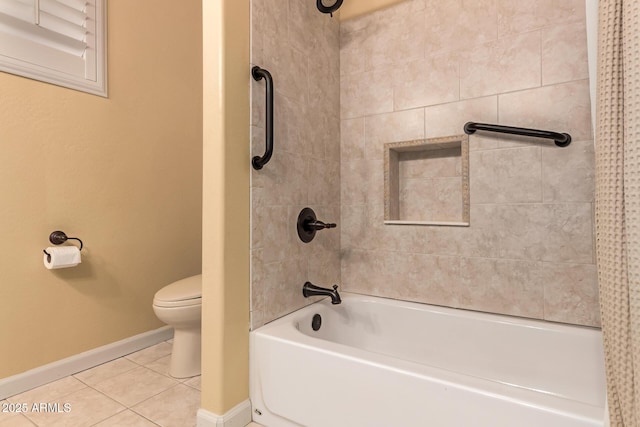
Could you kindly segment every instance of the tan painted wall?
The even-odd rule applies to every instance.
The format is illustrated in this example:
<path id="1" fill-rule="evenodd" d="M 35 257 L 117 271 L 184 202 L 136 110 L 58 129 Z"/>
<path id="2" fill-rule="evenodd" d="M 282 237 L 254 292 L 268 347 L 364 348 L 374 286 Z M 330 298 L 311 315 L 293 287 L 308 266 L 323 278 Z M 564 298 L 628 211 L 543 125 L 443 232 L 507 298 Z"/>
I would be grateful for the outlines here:
<path id="1" fill-rule="evenodd" d="M 201 407 L 220 416 L 248 397 L 249 275 L 249 130 L 247 125 L 249 121 L 249 3 L 235 0 L 202 1 L 203 19 L 203 139 L 204 144 L 203 181 L 203 330 L 203 366 Z"/>
<path id="2" fill-rule="evenodd" d="M 339 10 L 339 19 L 342 21 L 357 17 L 374 11 L 388 7 L 406 0 L 346 0 Z"/>
<path id="3" fill-rule="evenodd" d="M 0 377 L 5 377 L 161 326 L 151 308 L 153 294 L 167 283 L 201 271 L 202 107 L 201 2 L 177 2 L 170 0 L 110 0 L 108 9 L 109 99 L 98 97 L 0 72 L 0 218 L 3 240 L 0 250 Z M 48 246 L 48 234 L 57 228 L 84 240 L 83 263 L 77 268 L 51 271 L 42 266 L 42 249 Z"/>

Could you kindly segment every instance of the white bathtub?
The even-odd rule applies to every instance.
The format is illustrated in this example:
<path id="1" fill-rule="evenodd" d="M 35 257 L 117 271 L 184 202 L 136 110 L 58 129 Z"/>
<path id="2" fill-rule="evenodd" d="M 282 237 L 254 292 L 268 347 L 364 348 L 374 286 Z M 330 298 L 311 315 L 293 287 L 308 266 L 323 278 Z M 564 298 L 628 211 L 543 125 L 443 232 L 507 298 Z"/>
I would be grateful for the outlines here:
<path id="1" fill-rule="evenodd" d="M 269 427 L 305 426 L 310 427 L 485 427 L 572 427 L 603 426 L 605 387 L 601 334 L 598 330 L 356 295 L 344 293 L 342 305 L 332 305 L 325 299 L 257 329 L 251 333 L 251 397 L 254 421 Z M 311 330 L 312 317 L 317 313 L 322 316 L 322 327 L 317 331 Z"/>

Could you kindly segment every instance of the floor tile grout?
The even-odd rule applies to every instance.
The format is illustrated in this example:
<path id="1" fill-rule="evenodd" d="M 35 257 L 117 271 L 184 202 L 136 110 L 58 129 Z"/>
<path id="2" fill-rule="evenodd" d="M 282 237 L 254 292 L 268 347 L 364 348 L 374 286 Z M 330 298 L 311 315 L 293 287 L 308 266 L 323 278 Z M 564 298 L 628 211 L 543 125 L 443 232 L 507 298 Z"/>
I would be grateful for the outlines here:
<path id="1" fill-rule="evenodd" d="M 173 390 L 175 401 L 175 393 L 179 393 L 180 390 L 175 388 L 182 384 L 187 388 L 182 391 L 190 390 L 186 396 L 190 396 L 191 405 L 195 405 L 194 396 L 198 395 L 197 406 L 199 406 L 199 399 L 201 391 L 192 384 L 186 384 L 186 382 L 196 379 L 198 376 L 180 379 L 171 377 L 163 368 L 162 362 L 153 369 L 148 366 L 170 355 L 170 354 L 163 354 L 158 357 L 152 357 L 142 363 L 129 357 L 155 346 L 151 346 L 147 348 L 121 357 L 81 372 L 76 373 L 60 379 L 59 381 L 71 378 L 78 383 L 79 388 L 68 391 L 64 391 L 61 395 L 56 394 L 55 388 L 51 390 L 54 397 L 48 399 L 47 395 L 36 397 L 44 402 L 50 399 L 50 403 L 63 402 L 65 398 L 76 393 L 91 391 L 99 394 L 101 398 L 105 398 L 117 405 L 116 411 L 103 418 L 96 420 L 91 420 L 89 425 L 93 426 L 98 425 L 114 417 L 122 416 L 126 412 L 130 412 L 129 417 L 140 417 L 155 426 L 160 426 L 159 421 L 144 415 L 140 412 L 140 408 L 145 408 L 145 403 L 147 403 L 147 412 L 153 404 L 157 404 L 152 401 L 162 394 Z M 146 380 L 153 386 L 157 388 L 147 396 L 146 392 L 143 399 L 134 403 L 124 403 L 114 398 L 114 392 L 109 393 L 96 387 L 119 376 L 129 373 L 140 368 L 144 368 L 139 372 L 147 372 Z M 94 383 L 89 376 L 83 380 L 77 377 L 82 377 L 82 373 L 116 361 L 121 359 L 125 359 L 133 364 L 122 371 L 117 370 L 112 375 L 108 370 L 99 374 L 105 377 Z M 37 427 L 43 427 L 43 422 L 28 416 L 28 412 L 20 415 L 24 421 L 31 423 Z M 196 425 L 196 411 L 192 412 L 193 422 L 184 423 L 186 426 Z M 52 383 L 23 392 L 27 393 L 35 391 Z M 161 381 L 162 385 L 153 382 L 154 377 Z M 166 379 L 174 380 L 174 384 L 167 384 Z M 73 388 L 73 381 L 71 385 L 65 384 L 65 387 Z M 4 400 L 9 401 L 16 396 L 11 396 Z M 164 341 L 156 345 L 164 343 L 171 344 Z M 15 395 L 19 397 L 22 393 Z M 45 420 L 44 424 L 49 424 Z M 180 421 L 188 419 L 184 418 Z M 106 383 L 110 385 L 114 384 Z"/>
<path id="2" fill-rule="evenodd" d="M 167 370 L 167 361 L 157 362 L 171 354 L 164 354 L 165 349 L 159 348 L 162 353 L 159 357 L 154 357 L 153 351 L 148 351 L 151 347 L 132 353 L 60 379 L 56 381 L 64 381 L 59 388 L 51 387 L 51 398 L 46 395 L 39 396 L 38 390 L 54 382 L 23 392 L 25 393 L 34 392 L 34 399 L 47 403 L 66 403 L 65 398 L 78 394 L 87 401 L 100 396 L 100 404 L 103 408 L 106 401 L 114 412 L 99 419 L 91 419 L 86 426 L 96 426 L 102 424 L 111 425 L 134 418 L 140 422 L 148 422 L 150 426 L 159 426 L 167 424 L 166 417 L 176 417 L 172 410 L 166 408 L 177 400 L 188 400 L 191 407 L 178 422 L 190 427 L 196 425 L 196 414 L 200 404 L 201 389 L 197 388 L 199 376 L 178 379 L 170 376 Z M 144 398 L 134 403 L 124 403 L 116 399 L 117 387 L 124 387 L 122 392 L 126 392 L 127 386 L 113 381 L 118 376 L 129 374 L 140 368 L 144 368 L 138 372 L 147 373 L 142 378 L 152 387 L 157 388 L 149 394 L 144 393 Z M 46 416 L 37 415 L 26 413 L 18 414 L 22 421 L 37 427 L 43 427 L 50 424 Z M 83 379 L 83 373 L 123 359 L 132 364 L 125 363 L 90 374 Z M 81 407 L 80 411 L 88 412 L 88 415 L 82 413 L 78 416 L 95 416 L 95 411 Z M 99 389 L 100 383 L 116 389 L 111 391 Z M 145 351 L 150 354 L 136 360 L 136 354 Z M 23 393 L 3 399 L 10 402 Z M 181 392 L 185 399 L 176 399 L 176 395 L 180 396 Z M 184 404 L 180 401 L 180 406 L 175 407 L 177 412 Z M 170 379 L 175 382 L 169 385 L 166 379 Z M 168 393 L 166 397 L 158 397 L 164 393 Z M 71 401 L 72 407 L 72 413 L 75 402 Z M 100 379 L 96 383 L 91 378 Z M 186 388 L 178 388 L 182 383 Z M 157 345 L 171 342 L 163 341 Z M 59 389 L 64 391 L 57 395 Z M 111 379 L 113 383 L 105 383 Z M 154 369 L 148 366 L 154 364 Z M 167 397 L 172 400 L 167 403 Z M 107 420 L 114 418 L 111 423 Z"/>

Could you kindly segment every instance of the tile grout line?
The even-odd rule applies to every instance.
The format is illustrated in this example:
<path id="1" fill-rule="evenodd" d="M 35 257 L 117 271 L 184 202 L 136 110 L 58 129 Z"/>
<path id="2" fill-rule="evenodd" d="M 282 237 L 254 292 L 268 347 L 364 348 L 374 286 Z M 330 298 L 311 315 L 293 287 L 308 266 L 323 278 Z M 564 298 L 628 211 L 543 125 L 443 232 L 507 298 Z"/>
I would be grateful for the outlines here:
<path id="1" fill-rule="evenodd" d="M 78 383 L 81 387 L 70 392 L 55 396 L 56 401 L 81 392 L 85 392 L 89 390 L 96 392 L 101 396 L 108 399 L 119 407 L 117 412 L 94 422 L 90 425 L 95 426 L 109 419 L 124 413 L 128 411 L 146 420 L 156 426 L 161 426 L 156 422 L 140 413 L 133 408 L 154 398 L 163 393 L 173 389 L 182 384 L 189 390 L 200 394 L 201 390 L 190 384 L 184 383 L 200 376 L 191 377 L 184 379 L 179 379 L 171 377 L 168 373 L 157 371 L 147 366 L 171 354 L 169 353 L 148 361 L 145 365 L 131 359 L 126 355 L 84 371 L 96 368 L 105 364 L 124 359 L 129 362 L 134 363 L 132 367 L 102 380 L 92 385 L 74 376 L 80 373 L 70 375 L 60 380 L 69 379 Z M 139 368 L 143 368 L 147 371 L 175 381 L 171 386 L 131 405 L 120 402 L 113 397 L 95 387 L 108 380 L 130 372 Z M 20 415 L 31 424 L 37 427 L 43 427 L 25 413 Z M 36 390 L 47 385 L 31 389 Z M 41 399 L 45 400 L 49 398 L 45 396 Z M 10 402 L 8 398 L 4 400 Z M 166 341 L 164 343 L 171 344 Z M 194 418 L 197 415 L 193 414 Z"/>

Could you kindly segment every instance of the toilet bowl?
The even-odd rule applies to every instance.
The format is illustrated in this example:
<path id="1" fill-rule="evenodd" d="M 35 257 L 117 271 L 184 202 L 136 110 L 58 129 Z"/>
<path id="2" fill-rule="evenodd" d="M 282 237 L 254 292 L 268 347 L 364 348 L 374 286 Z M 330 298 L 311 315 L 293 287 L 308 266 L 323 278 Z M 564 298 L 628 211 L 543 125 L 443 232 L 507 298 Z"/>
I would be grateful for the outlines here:
<path id="1" fill-rule="evenodd" d="M 184 378 L 199 375 L 201 371 L 201 343 L 202 275 L 196 275 L 172 283 L 159 290 L 154 296 L 153 309 L 156 315 L 160 320 L 174 328 L 173 346 L 169 374 L 174 378 Z"/>

